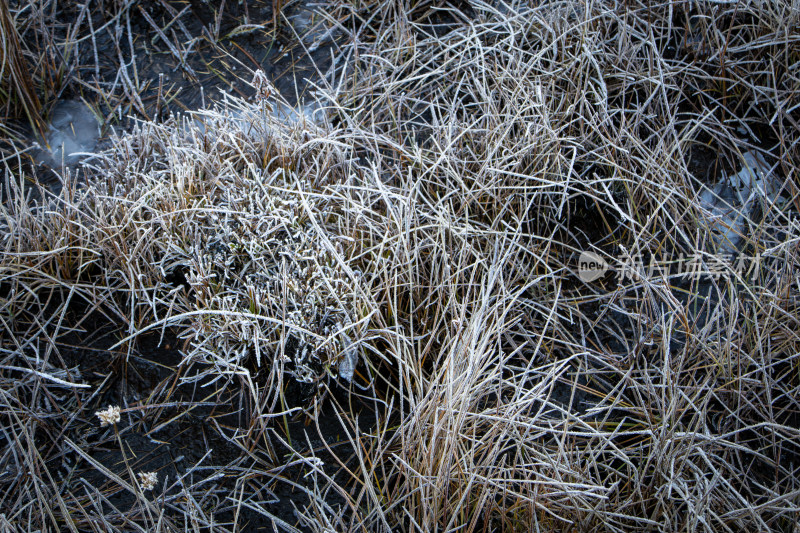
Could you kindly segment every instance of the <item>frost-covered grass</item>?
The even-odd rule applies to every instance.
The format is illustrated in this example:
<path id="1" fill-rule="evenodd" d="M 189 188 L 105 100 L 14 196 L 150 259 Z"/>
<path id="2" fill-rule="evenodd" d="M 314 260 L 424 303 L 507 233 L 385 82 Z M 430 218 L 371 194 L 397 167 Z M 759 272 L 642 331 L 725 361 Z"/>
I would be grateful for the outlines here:
<path id="1" fill-rule="evenodd" d="M 319 88 L 328 114 L 324 124 L 285 122 L 266 101 L 231 100 L 196 116 L 141 124 L 90 163 L 95 175 L 84 187 L 67 180 L 61 195 L 30 207 L 12 175 L 5 180 L 13 198 L 2 207 L 2 438 L 9 443 L 0 463 L 10 474 L 0 477 L 0 518 L 21 529 L 110 527 L 152 530 L 237 529 L 236 525 L 211 526 L 221 509 L 271 509 L 251 495 L 287 463 L 311 465 L 304 487 L 312 496 L 299 521 L 315 531 L 791 531 L 799 517 L 800 362 L 797 205 L 800 9 L 788 2 L 625 4 L 565 0 L 537 5 L 476 2 L 462 12 L 429 4 L 328 2 L 328 18 L 354 37 L 342 51 L 342 72 Z M 65 452 L 53 423 L 75 424 L 105 406 L 57 356 L 68 310 L 80 301 L 122 326 L 116 347 L 130 352 L 145 333 L 171 331 L 181 338 L 182 382 L 197 384 L 197 402 L 228 392 L 238 396 L 241 427 L 218 429 L 241 450 L 240 491 L 193 508 L 165 494 L 140 493 L 130 510 L 86 505 L 75 483 L 50 467 Z M 341 419 L 352 447 L 337 478 L 315 458 L 281 456 L 265 434 L 278 434 L 291 413 L 317 414 L 324 403 Z M 747 213 L 719 216 L 704 203 L 720 177 L 740 171 L 747 152 L 760 154 L 773 176 L 767 198 L 749 199 Z M 577 276 L 578 255 L 590 249 L 615 269 L 592 283 Z M 726 219 L 745 229 L 730 261 L 753 257 L 744 270 L 713 263 L 733 249 L 720 239 Z M 332 391 L 343 386 L 374 407 L 376 421 L 368 427 Z M 182 488 L 183 502 L 200 501 L 211 476 Z M 688 260 L 718 276 L 689 277 L 675 262 Z M 146 411 L 169 399 L 155 394 L 140 403 Z M 29 399 L 66 393 L 74 399 L 67 403 Z M 288 393 L 292 382 L 302 382 L 304 394 Z M 649 269 L 651 259 L 672 269 Z"/>

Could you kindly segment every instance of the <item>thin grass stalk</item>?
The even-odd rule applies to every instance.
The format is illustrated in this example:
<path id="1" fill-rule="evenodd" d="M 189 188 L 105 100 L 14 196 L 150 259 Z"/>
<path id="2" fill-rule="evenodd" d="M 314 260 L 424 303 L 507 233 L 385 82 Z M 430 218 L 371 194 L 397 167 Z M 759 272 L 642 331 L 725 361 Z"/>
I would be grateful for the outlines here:
<path id="1" fill-rule="evenodd" d="M 7 117 L 25 116 L 32 129 L 43 139 L 47 127 L 41 114 L 42 106 L 26 60 L 14 20 L 9 8 L 8 0 L 1 0 L 0 5 L 0 81 L 0 102 Z"/>

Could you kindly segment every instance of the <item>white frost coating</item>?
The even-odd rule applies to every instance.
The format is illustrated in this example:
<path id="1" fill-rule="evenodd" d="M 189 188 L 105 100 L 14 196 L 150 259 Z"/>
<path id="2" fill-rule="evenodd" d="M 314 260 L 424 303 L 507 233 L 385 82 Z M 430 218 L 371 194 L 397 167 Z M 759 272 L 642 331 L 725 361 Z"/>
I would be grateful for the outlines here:
<path id="1" fill-rule="evenodd" d="M 77 100 L 67 100 L 57 103 L 50 116 L 50 122 L 46 136 L 47 146 L 43 147 L 34 155 L 37 162 L 46 164 L 53 168 L 61 168 L 62 164 L 71 165 L 78 162 L 82 154 L 90 153 L 95 149 L 100 133 L 99 123 L 90 108 L 82 102 Z"/>
<path id="2" fill-rule="evenodd" d="M 708 227 L 714 231 L 714 241 L 722 252 L 735 252 L 745 230 L 745 224 L 752 214 L 754 202 L 758 201 L 765 205 L 770 205 L 777 200 L 782 186 L 761 155 L 748 151 L 743 154 L 744 166 L 738 173 L 722 179 L 714 185 L 713 189 L 704 189 L 699 196 L 700 205 L 709 212 Z"/>

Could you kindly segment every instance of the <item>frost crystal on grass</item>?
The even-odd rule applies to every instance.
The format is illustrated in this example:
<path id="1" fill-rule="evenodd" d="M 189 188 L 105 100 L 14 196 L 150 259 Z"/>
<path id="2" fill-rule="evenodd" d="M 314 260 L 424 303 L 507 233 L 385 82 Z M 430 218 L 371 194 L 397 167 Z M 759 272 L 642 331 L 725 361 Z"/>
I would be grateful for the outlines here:
<path id="1" fill-rule="evenodd" d="M 99 418 L 101 423 L 101 427 L 105 427 L 109 425 L 114 425 L 120 422 L 121 418 L 121 412 L 119 406 L 109 406 L 106 410 L 98 411 L 94 414 Z"/>
<path id="2" fill-rule="evenodd" d="M 306 463 L 313 469 L 305 474 L 304 473 L 304 478 L 305 478 L 314 473 L 320 470 L 325 464 L 322 460 L 317 457 L 312 457 L 307 459 L 306 458 Z"/>

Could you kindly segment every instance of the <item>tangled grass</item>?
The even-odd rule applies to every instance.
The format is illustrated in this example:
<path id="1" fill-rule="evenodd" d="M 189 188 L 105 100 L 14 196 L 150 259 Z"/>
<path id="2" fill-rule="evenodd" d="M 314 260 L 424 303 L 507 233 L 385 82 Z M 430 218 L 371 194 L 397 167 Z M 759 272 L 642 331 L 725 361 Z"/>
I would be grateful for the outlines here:
<path id="1" fill-rule="evenodd" d="M 44 125 L 40 100 L 30 74 L 20 37 L 17 30 L 14 18 L 10 12 L 8 2 L 5 0 L 0 3 L 0 109 L 5 117 L 15 117 L 24 116 L 35 131 L 42 133 Z M 2 124 L 0 130 L 4 136 L 11 135 L 11 130 Z"/>
<path id="2" fill-rule="evenodd" d="M 59 504 L 36 517 L 21 499 L 3 498 L 5 520 L 24 528 L 38 520 L 60 525 L 76 503 L 36 449 L 33 434 L 53 416 L 53 405 L 36 404 L 35 415 L 21 416 L 26 399 L 42 390 L 70 387 L 88 414 L 94 396 L 78 387 L 77 373 L 57 367 L 61 323 L 71 302 L 81 300 L 126 326 L 119 344 L 128 348 L 146 331 L 174 330 L 183 340 L 182 364 L 199 370 L 180 378 L 251 398 L 244 423 L 230 438 L 242 449 L 242 457 L 269 463 L 255 479 L 270 479 L 281 460 L 263 436 L 288 411 L 327 401 L 348 430 L 352 457 L 340 457 L 343 475 L 314 477 L 308 507 L 298 510 L 298 522 L 312 531 L 790 531 L 800 518 L 798 485 L 798 6 L 785 2 L 643 4 L 569 1 L 530 4 L 472 3 L 461 11 L 432 4 L 331 2 L 325 6 L 330 21 L 352 32 L 352 43 L 342 50 L 344 67 L 321 87 L 328 113 L 326 124 L 286 124 L 266 111 L 271 108 L 231 99 L 225 107 L 161 123 L 143 123 L 91 163 L 95 177 L 83 188 L 68 181 L 60 196 L 30 207 L 12 175 L 6 179 L 16 198 L 3 207 L 3 436 L 15 444 L 2 461 L 17 473 L 39 465 L 34 476 L 2 477 L 4 494 L 59 494 Z M 757 258 L 744 272 L 728 266 L 714 275 L 688 277 L 675 262 L 692 255 L 701 271 L 712 272 L 719 256 L 714 220 L 697 196 L 722 176 L 740 168 L 746 151 L 758 151 L 780 184 L 780 197 L 743 214 L 746 229 L 734 259 Z M 153 528 L 178 529 L 190 512 L 171 504 L 168 493 L 135 505 L 127 520 Z M 366 427 L 329 392 L 340 385 L 371 399 L 376 415 L 373 427 Z M 577 275 L 577 256 L 591 249 L 614 269 L 594 282 Z M 294 407 L 286 392 L 292 381 L 311 385 Z M 209 502 L 194 523 L 212 524 L 215 507 Z M 199 498 L 200 484 L 181 490 Z M 333 491 L 343 499 L 335 506 L 326 498 Z M 59 411 L 61 419 L 89 416 Z M 249 500 L 237 492 L 237 510 Z"/>

